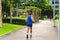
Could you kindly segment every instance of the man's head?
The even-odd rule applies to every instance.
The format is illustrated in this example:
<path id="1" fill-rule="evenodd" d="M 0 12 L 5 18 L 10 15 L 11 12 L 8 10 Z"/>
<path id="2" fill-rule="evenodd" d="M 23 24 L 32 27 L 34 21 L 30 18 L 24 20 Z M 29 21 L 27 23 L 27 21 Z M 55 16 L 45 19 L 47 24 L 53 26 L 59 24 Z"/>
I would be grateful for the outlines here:
<path id="1" fill-rule="evenodd" d="M 32 10 L 28 10 L 27 13 L 28 11 L 28 15 L 32 15 Z"/>

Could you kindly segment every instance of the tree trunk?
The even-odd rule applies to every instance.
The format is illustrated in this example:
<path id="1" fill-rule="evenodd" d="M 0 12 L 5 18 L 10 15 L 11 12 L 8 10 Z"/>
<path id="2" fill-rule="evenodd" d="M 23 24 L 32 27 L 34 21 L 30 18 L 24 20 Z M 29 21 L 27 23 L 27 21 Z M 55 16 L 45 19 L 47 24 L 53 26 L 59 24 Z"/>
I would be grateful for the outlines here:
<path id="1" fill-rule="evenodd" d="M 0 27 L 2 27 L 2 9 L 1 4 L 1 0 L 0 1 Z"/>
<path id="2" fill-rule="evenodd" d="M 12 12 L 10 8 L 10 23 L 12 23 Z"/>
<path id="3" fill-rule="evenodd" d="M 12 5 L 10 0 L 10 23 L 12 23 Z"/>

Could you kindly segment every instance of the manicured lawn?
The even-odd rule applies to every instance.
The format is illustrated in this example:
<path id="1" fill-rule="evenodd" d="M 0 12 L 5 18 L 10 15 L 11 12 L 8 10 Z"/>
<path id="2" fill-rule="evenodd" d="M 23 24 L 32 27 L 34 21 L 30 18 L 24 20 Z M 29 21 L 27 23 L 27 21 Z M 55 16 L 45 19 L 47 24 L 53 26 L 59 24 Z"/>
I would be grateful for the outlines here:
<path id="1" fill-rule="evenodd" d="M 58 20 L 59 19 L 55 20 L 55 23 L 58 27 L 59 21 Z"/>
<path id="2" fill-rule="evenodd" d="M 1 28 L 0 29 L 0 36 L 4 35 L 16 30 L 26 27 L 23 25 L 19 25 L 6 23 L 3 23 L 3 27 Z"/>

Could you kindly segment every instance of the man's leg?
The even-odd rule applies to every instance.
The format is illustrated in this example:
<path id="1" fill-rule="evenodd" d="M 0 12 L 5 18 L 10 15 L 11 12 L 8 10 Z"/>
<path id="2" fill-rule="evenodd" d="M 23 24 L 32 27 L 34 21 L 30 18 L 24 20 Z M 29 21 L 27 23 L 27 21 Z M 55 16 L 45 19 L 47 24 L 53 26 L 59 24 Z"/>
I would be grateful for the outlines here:
<path id="1" fill-rule="evenodd" d="M 32 27 L 30 27 L 30 39 L 32 36 Z"/>
<path id="2" fill-rule="evenodd" d="M 27 27 L 27 38 L 28 40 L 29 29 L 29 27 Z"/>

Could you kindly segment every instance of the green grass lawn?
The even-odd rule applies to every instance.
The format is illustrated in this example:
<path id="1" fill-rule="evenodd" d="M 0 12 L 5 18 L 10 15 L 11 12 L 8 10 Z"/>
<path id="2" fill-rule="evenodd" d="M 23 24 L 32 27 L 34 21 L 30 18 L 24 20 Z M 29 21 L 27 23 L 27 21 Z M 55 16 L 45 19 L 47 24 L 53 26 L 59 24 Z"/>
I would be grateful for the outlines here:
<path id="1" fill-rule="evenodd" d="M 3 23 L 3 27 L 1 28 L 0 29 L 0 36 L 2 36 L 11 32 L 19 29 L 24 28 L 24 25 L 19 25 L 6 23 Z"/>
<path id="2" fill-rule="evenodd" d="M 55 20 L 55 23 L 58 27 L 59 21 L 58 20 L 59 19 Z"/>

